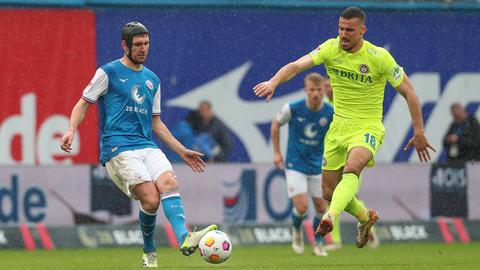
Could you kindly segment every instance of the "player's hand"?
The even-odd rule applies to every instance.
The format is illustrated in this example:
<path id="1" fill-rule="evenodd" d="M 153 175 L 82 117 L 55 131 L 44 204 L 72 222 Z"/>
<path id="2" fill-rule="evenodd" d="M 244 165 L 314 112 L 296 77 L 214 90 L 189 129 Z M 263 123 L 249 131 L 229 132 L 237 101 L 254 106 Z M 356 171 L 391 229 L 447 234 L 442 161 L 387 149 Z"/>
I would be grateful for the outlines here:
<path id="1" fill-rule="evenodd" d="M 72 148 L 71 147 L 74 137 L 74 132 L 72 131 L 68 131 L 60 140 L 60 148 L 64 151 L 68 153 L 71 153 Z"/>
<path id="2" fill-rule="evenodd" d="M 274 165 L 277 169 L 281 169 L 280 170 L 284 168 L 284 161 L 283 157 L 281 153 L 274 153 Z"/>
<path id="3" fill-rule="evenodd" d="M 199 173 L 204 172 L 204 169 L 206 166 L 205 162 L 202 160 L 203 154 L 199 152 L 187 149 L 182 153 L 180 154 L 181 158 L 188 164 L 193 171 Z"/>
<path id="4" fill-rule="evenodd" d="M 268 103 L 272 98 L 276 89 L 276 88 L 271 81 L 265 81 L 267 82 L 262 82 L 258 84 L 253 88 L 255 96 L 262 97 L 266 96 L 266 99 Z"/>
<path id="5" fill-rule="evenodd" d="M 436 151 L 429 143 L 424 133 L 418 133 L 420 134 L 415 134 L 413 138 L 412 137 L 406 146 L 405 145 L 404 151 L 406 151 L 413 146 L 414 146 L 417 152 L 418 157 L 421 162 L 426 162 L 431 160 L 431 159 L 429 151 L 430 148 L 433 152 L 437 152 Z"/>

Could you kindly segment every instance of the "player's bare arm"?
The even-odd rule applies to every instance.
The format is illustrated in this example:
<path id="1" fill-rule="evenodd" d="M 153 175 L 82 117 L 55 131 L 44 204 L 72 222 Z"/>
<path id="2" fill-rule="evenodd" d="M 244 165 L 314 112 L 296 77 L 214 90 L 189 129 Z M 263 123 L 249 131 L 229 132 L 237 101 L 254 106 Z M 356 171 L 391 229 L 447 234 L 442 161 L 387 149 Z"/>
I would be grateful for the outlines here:
<path id="1" fill-rule="evenodd" d="M 420 161 L 425 162 L 431 160 L 429 149 L 435 152 L 436 151 L 429 143 L 424 133 L 424 129 L 423 120 L 420 103 L 419 99 L 414 90 L 412 83 L 406 74 L 404 74 L 404 80 L 395 90 L 402 95 L 406 99 L 412 120 L 413 127 L 414 131 L 414 135 L 405 147 L 404 150 L 408 150 L 410 147 L 414 146 L 417 152 Z"/>
<path id="2" fill-rule="evenodd" d="M 152 130 L 158 137 L 162 142 L 175 152 L 190 166 L 193 171 L 198 172 L 203 172 L 206 165 L 204 161 L 200 158 L 204 155 L 202 153 L 185 148 L 171 133 L 164 123 L 161 121 L 160 116 L 154 116 L 152 120 Z"/>
<path id="3" fill-rule="evenodd" d="M 74 107 L 71 114 L 69 128 L 60 141 L 60 146 L 63 151 L 70 153 L 72 149 L 71 150 L 71 145 L 73 141 L 75 132 L 80 124 L 84 119 L 89 108 L 91 104 L 83 99 L 80 99 Z"/>
<path id="4" fill-rule="evenodd" d="M 268 81 L 262 82 L 258 84 L 253 88 L 255 95 L 262 97 L 267 96 L 267 102 L 271 100 L 276 89 L 279 85 L 283 83 L 288 81 L 300 73 L 314 66 L 314 63 L 312 57 L 308 55 L 305 55 L 297 60 L 288 64 L 284 66 Z"/>
<path id="5" fill-rule="evenodd" d="M 272 122 L 271 127 L 271 140 L 273 145 L 274 153 L 274 166 L 278 169 L 283 169 L 284 167 L 284 159 L 280 149 L 280 124 L 275 118 Z"/>

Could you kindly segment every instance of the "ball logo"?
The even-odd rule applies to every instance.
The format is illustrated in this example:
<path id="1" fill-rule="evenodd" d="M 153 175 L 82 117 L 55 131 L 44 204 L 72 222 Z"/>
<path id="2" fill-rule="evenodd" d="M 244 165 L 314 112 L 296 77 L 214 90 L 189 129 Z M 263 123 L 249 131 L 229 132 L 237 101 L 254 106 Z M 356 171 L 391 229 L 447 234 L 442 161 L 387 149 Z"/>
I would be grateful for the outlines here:
<path id="1" fill-rule="evenodd" d="M 224 251 L 226 251 L 230 250 L 230 242 L 226 241 L 225 241 L 222 243 L 222 247 Z"/>
<path id="2" fill-rule="evenodd" d="M 213 254 L 208 258 L 213 262 L 218 262 L 220 260 L 220 256 L 217 254 Z"/>
<path id="3" fill-rule="evenodd" d="M 210 247 L 214 244 L 215 240 L 214 239 L 210 237 L 211 238 L 206 239 L 205 244 L 205 246 Z"/>
<path id="4" fill-rule="evenodd" d="M 365 74 L 369 72 L 369 67 L 365 64 L 361 64 L 359 67 L 359 71 L 363 74 Z"/>
<path id="5" fill-rule="evenodd" d="M 148 89 L 153 90 L 154 88 L 153 84 L 150 80 L 146 80 L 146 85 Z"/>

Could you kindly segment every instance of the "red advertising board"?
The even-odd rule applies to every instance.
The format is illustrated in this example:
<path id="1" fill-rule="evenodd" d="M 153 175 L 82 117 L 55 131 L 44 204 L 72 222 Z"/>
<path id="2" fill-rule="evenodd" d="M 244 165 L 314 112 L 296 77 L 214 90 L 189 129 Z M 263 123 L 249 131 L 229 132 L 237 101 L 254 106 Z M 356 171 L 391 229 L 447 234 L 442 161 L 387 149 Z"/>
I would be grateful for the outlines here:
<path id="1" fill-rule="evenodd" d="M 83 90 L 95 72 L 96 64 L 95 14 L 90 10 L 54 9 L 0 9 L 0 25 L 2 25 L 0 47 L 2 62 L 0 66 L 0 134 L 0 165 L 30 164 L 34 165 L 45 164 L 98 163 L 98 125 L 96 109 L 91 109 L 77 132 L 72 153 L 68 155 L 59 148 L 59 140 L 68 127 L 68 120 L 73 107 L 79 99 Z"/>

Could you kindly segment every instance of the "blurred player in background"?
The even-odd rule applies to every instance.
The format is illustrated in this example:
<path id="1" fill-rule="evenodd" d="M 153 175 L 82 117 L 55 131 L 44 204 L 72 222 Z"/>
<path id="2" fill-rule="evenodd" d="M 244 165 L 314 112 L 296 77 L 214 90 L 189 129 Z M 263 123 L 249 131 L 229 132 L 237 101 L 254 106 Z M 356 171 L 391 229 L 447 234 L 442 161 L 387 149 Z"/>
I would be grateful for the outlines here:
<path id="1" fill-rule="evenodd" d="M 414 146 L 421 162 L 430 161 L 429 149 L 435 151 L 430 145 L 425 135 L 420 102 L 410 80 L 388 51 L 363 39 L 366 32 L 365 13 L 357 7 L 348 7 L 342 13 L 339 19 L 338 36 L 326 41 L 307 55 L 282 67 L 270 80 L 257 84 L 253 89 L 256 96 L 266 97 L 269 102 L 279 85 L 291 79 L 298 74 L 317 65 L 324 64 L 330 79 L 333 90 L 335 114 L 329 130 L 326 136 L 323 169 L 323 197 L 331 202 L 328 211 L 323 217 L 316 232 L 323 236 L 332 231 L 334 222 L 343 211 L 347 211 L 358 219 L 357 247 L 361 248 L 368 242 L 370 229 L 379 218 L 376 210 L 367 208 L 355 197 L 359 190 L 359 177 L 365 166 L 374 166 L 374 156 L 383 140 L 384 128 L 382 123 L 384 90 L 387 81 L 406 99 L 413 124 L 413 136 L 405 147 L 405 151 Z"/>
<path id="2" fill-rule="evenodd" d="M 152 139 L 152 130 L 161 141 L 175 152 L 196 172 L 203 172 L 205 165 L 201 158 L 202 154 L 186 148 L 174 138 L 160 118 L 160 80 L 153 72 L 143 65 L 147 57 L 149 48 L 149 33 L 146 27 L 138 22 L 130 22 L 123 27 L 121 45 L 124 51 L 124 56 L 99 68 L 91 81 L 85 89 L 81 98 L 72 110 L 69 129 L 61 139 L 60 146 L 65 152 L 70 152 L 76 129 L 83 120 L 91 104 L 98 102 L 100 117 L 100 161 L 105 165 L 109 175 L 115 183 L 127 196 L 140 201 L 139 219 L 144 242 L 142 261 L 144 267 L 158 267 L 155 238 L 156 215 L 160 201 L 165 215 L 174 229 L 182 254 L 189 256 L 196 250 L 201 237 L 209 231 L 216 229 L 216 225 L 212 225 L 199 232 L 189 232 L 186 227 L 183 205 L 178 189 L 178 183 L 170 162 Z"/>
<path id="3" fill-rule="evenodd" d="M 333 107 L 323 101 L 323 81 L 326 79 L 317 73 L 311 73 L 304 78 L 304 86 L 305 98 L 285 104 L 273 120 L 271 126 L 271 138 L 274 149 L 274 165 L 279 169 L 285 169 L 288 195 L 293 202 L 292 221 L 292 247 L 295 253 L 300 254 L 304 252 L 304 245 L 302 223 L 307 216 L 308 204 L 308 194 L 312 199 L 316 214 L 313 220 L 314 231 L 318 227 L 321 218 L 328 206 L 328 202 L 322 198 L 322 172 L 321 168 L 324 148 L 324 139 L 333 117 Z M 288 122 L 288 146 L 285 160 L 280 149 L 280 127 Z M 323 240 L 321 236 L 316 236 L 316 244 L 313 251 L 316 256 L 328 256 L 323 247 Z"/>

